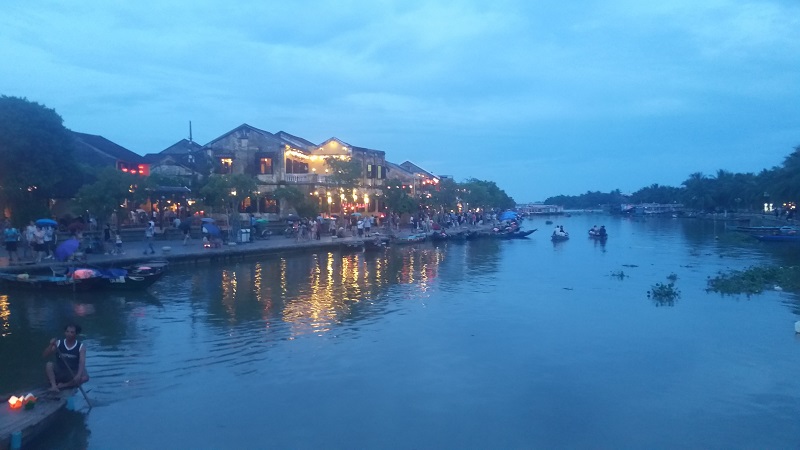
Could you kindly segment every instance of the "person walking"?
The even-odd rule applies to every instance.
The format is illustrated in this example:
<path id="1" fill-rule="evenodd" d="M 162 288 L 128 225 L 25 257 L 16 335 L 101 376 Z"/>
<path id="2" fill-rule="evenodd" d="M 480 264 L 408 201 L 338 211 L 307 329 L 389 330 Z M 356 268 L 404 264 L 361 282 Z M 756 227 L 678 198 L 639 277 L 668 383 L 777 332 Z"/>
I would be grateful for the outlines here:
<path id="1" fill-rule="evenodd" d="M 45 255 L 44 259 L 51 259 L 54 257 L 53 253 L 55 249 L 55 243 L 56 235 L 55 230 L 53 226 L 46 226 L 44 229 L 44 236 L 43 240 L 44 244 L 44 251 Z"/>
<path id="2" fill-rule="evenodd" d="M 155 223 L 151 219 L 145 229 L 145 241 L 146 243 L 143 254 L 147 254 L 150 249 L 150 254 L 154 254 L 155 252 L 152 242 L 155 232 Z"/>

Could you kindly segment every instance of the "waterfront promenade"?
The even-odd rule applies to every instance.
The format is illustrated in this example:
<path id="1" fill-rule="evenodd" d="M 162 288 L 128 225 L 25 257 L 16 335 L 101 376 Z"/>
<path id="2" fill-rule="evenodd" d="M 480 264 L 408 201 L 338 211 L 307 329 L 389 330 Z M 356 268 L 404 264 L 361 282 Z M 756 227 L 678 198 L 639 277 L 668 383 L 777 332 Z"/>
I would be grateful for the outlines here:
<path id="1" fill-rule="evenodd" d="M 370 238 L 362 238 L 351 236 L 340 238 L 329 236 L 323 236 L 318 240 L 288 238 L 283 236 L 272 236 L 268 239 L 261 239 L 233 245 L 223 245 L 218 248 L 203 248 L 202 239 L 194 238 L 183 245 L 183 239 L 176 234 L 174 238 L 158 239 L 153 241 L 154 254 L 144 254 L 146 243 L 142 240 L 123 243 L 124 254 L 107 254 L 91 253 L 85 254 L 86 263 L 103 266 L 114 265 L 125 265 L 137 262 L 158 259 L 168 260 L 172 263 L 181 263 L 192 264 L 220 260 L 236 259 L 263 254 L 311 250 L 316 249 L 333 250 L 349 246 L 356 246 L 368 239 L 390 239 L 389 235 L 381 233 L 372 233 Z M 15 273 L 30 271 L 44 270 L 53 265 L 66 264 L 48 258 L 37 264 L 24 261 L 20 264 L 9 265 L 8 257 L 5 253 L 0 260 L 0 270 Z M 405 230 L 401 232 L 395 232 L 394 236 L 408 235 L 409 231 Z"/>
<path id="2" fill-rule="evenodd" d="M 218 248 L 203 248 L 202 239 L 195 237 L 183 245 L 183 237 L 178 233 L 171 234 L 166 238 L 159 238 L 153 241 L 154 254 L 144 252 L 146 245 L 145 240 L 137 240 L 123 243 L 124 254 L 111 254 L 89 253 L 85 254 L 86 263 L 101 266 L 121 266 L 143 261 L 162 259 L 174 264 L 192 264 L 239 259 L 256 256 L 262 254 L 320 250 L 354 249 L 361 245 L 367 240 L 381 240 L 389 242 L 402 242 L 410 235 L 422 232 L 408 228 L 390 231 L 385 228 L 379 228 L 367 237 L 351 236 L 349 232 L 343 239 L 324 234 L 319 240 L 290 238 L 280 235 L 232 245 L 223 245 Z M 37 264 L 24 261 L 20 264 L 9 265 L 7 254 L 4 251 L 0 261 L 0 271 L 18 273 L 32 271 L 43 271 L 54 265 L 70 264 L 47 259 Z M 491 228 L 490 224 L 465 228 L 474 231 L 487 231 Z"/>

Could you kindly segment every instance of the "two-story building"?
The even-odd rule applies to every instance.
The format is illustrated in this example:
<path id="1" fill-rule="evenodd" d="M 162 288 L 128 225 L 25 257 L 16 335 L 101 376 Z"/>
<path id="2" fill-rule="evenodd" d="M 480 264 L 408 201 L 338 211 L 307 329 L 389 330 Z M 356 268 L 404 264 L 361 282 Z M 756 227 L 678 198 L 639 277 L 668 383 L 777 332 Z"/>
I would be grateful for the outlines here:
<path id="1" fill-rule="evenodd" d="M 323 211 L 326 205 L 333 212 L 358 212 L 375 213 L 381 208 L 376 198 L 382 194 L 381 187 L 387 171 L 384 152 L 351 145 L 336 138 L 331 138 L 319 145 L 282 131 L 272 133 L 244 124 L 207 143 L 203 148 L 214 167 L 213 174 L 243 174 L 255 177 L 258 188 L 255 198 L 246 198 L 239 206 L 239 211 L 276 215 L 286 211 L 286 205 L 280 205 L 272 194 L 279 186 L 294 186 L 306 194 L 315 196 Z M 327 158 L 360 161 L 363 172 L 355 192 L 349 191 L 346 196 L 337 190 L 342 188 L 331 183 Z"/>

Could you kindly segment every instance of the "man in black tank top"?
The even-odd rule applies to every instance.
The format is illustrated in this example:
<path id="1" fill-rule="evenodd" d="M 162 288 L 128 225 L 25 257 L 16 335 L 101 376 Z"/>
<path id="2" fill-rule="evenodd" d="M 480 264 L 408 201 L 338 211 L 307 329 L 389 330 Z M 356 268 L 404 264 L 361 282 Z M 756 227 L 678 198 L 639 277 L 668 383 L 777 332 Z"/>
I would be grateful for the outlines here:
<path id="1" fill-rule="evenodd" d="M 61 340 L 51 339 L 50 343 L 42 355 L 47 358 L 54 354 L 57 356 L 55 362 L 51 361 L 46 364 L 46 372 L 51 391 L 57 392 L 61 389 L 78 387 L 90 379 L 85 367 L 86 350 L 84 344 L 76 339 L 81 330 L 79 325 L 70 324 L 65 327 L 65 339 Z"/>

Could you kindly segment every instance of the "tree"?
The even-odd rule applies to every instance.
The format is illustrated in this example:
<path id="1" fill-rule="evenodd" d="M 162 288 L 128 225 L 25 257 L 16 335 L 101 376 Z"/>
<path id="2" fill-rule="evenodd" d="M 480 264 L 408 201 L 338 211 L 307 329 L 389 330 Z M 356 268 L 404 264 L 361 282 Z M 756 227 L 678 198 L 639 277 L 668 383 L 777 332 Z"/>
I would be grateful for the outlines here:
<path id="1" fill-rule="evenodd" d="M 315 201 L 311 201 L 310 198 L 297 188 L 293 186 L 279 186 L 273 193 L 274 198 L 286 202 L 289 206 L 294 208 L 299 216 L 304 217 L 316 217 L 319 213 L 319 204 Z"/>
<path id="2" fill-rule="evenodd" d="M 390 212 L 394 212 L 399 214 L 412 213 L 416 211 L 418 207 L 418 203 L 410 196 L 410 186 L 405 185 L 400 179 L 391 179 L 386 181 L 385 186 L 385 202 Z"/>
<path id="3" fill-rule="evenodd" d="M 241 174 L 230 175 L 214 176 L 209 178 L 207 183 L 203 187 L 200 192 L 204 199 L 204 203 L 211 208 L 227 209 L 230 203 L 237 204 L 243 199 L 251 195 L 256 191 L 257 187 L 255 180 L 251 177 Z"/>
<path id="4" fill-rule="evenodd" d="M 4 203 L 11 208 L 16 222 L 23 222 L 48 209 L 47 199 L 70 197 L 75 193 L 81 182 L 82 174 L 72 155 L 73 139 L 69 132 L 63 125 L 63 120 L 54 110 L 23 98 L 0 96 L 0 179 L 3 183 L 0 187 L 0 195 Z"/>
<path id="5" fill-rule="evenodd" d="M 345 161 L 334 157 L 327 157 L 325 163 L 329 169 L 328 182 L 331 184 L 342 187 L 358 187 L 362 174 L 362 166 L 361 161 L 354 159 Z"/>
<path id="6" fill-rule="evenodd" d="M 118 171 L 112 168 L 105 168 L 99 172 L 94 183 L 83 186 L 77 193 L 76 201 L 82 211 L 88 211 L 96 216 L 100 224 L 104 222 L 127 200 L 134 200 L 134 187 L 142 180 L 138 176 Z"/>

